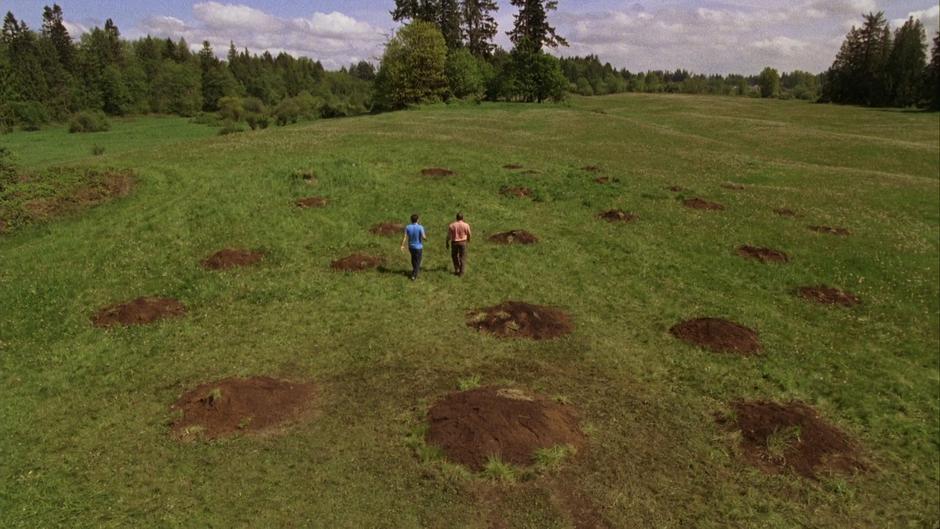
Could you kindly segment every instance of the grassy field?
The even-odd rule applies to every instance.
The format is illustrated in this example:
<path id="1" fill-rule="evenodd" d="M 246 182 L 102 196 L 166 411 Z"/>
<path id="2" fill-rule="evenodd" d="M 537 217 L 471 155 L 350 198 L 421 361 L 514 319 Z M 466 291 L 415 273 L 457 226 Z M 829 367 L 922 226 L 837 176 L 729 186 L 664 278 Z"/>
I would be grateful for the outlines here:
<path id="1" fill-rule="evenodd" d="M 574 100 L 565 106 L 499 105 L 436 107 L 218 137 L 211 128 L 168 117 L 121 121 L 104 134 L 70 135 L 59 129 L 0 136 L 0 142 L 28 169 L 56 164 L 133 169 L 137 188 L 126 198 L 0 237 L 0 526 L 13 529 L 62 527 L 567 528 L 576 521 L 555 492 L 560 481 L 588 499 L 609 528 L 938 528 L 940 522 L 940 117 L 928 114 L 730 98 L 628 95 Z M 417 441 L 429 404 L 471 377 L 563 397 L 581 412 L 590 447 L 538 479 L 509 484 L 469 474 L 425 453 Z M 858 440 L 870 469 L 855 475 L 769 475 L 747 465 L 736 452 L 737 437 L 714 421 L 736 399 L 802 400 Z M 318 385 L 317 417 L 280 435 L 183 444 L 169 436 L 170 406 L 186 389 L 235 374 L 312 380 Z M 466 326 L 467 311 L 511 299 L 553 305 L 572 314 L 575 333 L 549 342 L 498 340 Z M 758 330 L 766 352 L 751 358 L 711 353 L 678 342 L 667 330 L 680 320 L 698 316 L 726 317 Z M 145 295 L 175 296 L 190 309 L 186 317 L 143 327 L 97 330 L 88 319 L 99 307 Z M 397 240 L 372 236 L 367 228 L 380 221 L 404 221 L 417 210 L 429 232 L 425 276 L 411 284 Z M 464 211 L 476 234 L 465 278 L 450 276 L 442 232 L 457 209 Z M 225 273 L 203 271 L 198 261 L 226 246 L 264 249 L 270 257 L 260 267 Z M 850 310 L 812 304 L 791 294 L 795 287 L 823 283 L 852 290 L 864 303 Z M 356 251 L 384 255 L 392 273 L 344 274 L 330 271 L 330 261 Z M 734 255 L 740 244 L 775 247 L 791 255 L 788 265 L 763 265 Z M 485 235 L 514 228 L 529 229 L 543 240 L 532 247 L 501 247 L 484 242 Z M 608 225 L 594 215 L 614 207 L 639 215 L 632 224 Z M 677 200 L 694 196 L 723 203 L 725 212 L 689 210 Z M 327 209 L 299 210 L 293 200 L 320 194 L 331 199 Z M 534 188 L 535 200 L 502 197 L 505 184 Z M 848 228 L 852 236 L 838 237 L 808 231 L 810 223 Z M 419 176 L 421 167 L 452 168 L 458 176 L 438 180 Z M 599 186 L 585 166 L 596 165 L 619 182 Z M 300 169 L 318 174 L 314 187 L 291 175 Z M 511 162 L 539 172 L 522 176 L 501 168 Z M 780 218 L 772 209 L 796 210 L 800 218 Z M 727 181 L 747 186 L 742 191 L 722 188 Z"/>

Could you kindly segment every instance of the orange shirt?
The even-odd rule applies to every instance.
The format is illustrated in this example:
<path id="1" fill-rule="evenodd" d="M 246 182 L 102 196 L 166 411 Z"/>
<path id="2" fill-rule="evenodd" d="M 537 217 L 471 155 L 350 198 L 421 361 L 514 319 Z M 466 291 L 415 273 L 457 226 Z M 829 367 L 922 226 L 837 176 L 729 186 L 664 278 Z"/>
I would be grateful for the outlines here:
<path id="1" fill-rule="evenodd" d="M 471 228 L 465 221 L 455 221 L 449 225 L 448 230 L 450 240 L 454 242 L 465 242 L 471 237 Z"/>

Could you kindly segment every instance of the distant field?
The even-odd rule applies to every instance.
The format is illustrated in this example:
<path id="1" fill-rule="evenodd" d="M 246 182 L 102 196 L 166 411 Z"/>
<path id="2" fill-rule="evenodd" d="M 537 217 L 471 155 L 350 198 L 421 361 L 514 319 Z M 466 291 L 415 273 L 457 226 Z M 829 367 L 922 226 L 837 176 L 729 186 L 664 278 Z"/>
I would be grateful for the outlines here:
<path id="1" fill-rule="evenodd" d="M 128 197 L 0 236 L 0 528 L 93 527 L 539 528 L 899 528 L 940 527 L 940 115 L 737 98 L 622 95 L 551 105 L 494 104 L 428 108 L 218 137 L 212 128 L 175 118 L 121 119 L 105 134 L 67 134 L 62 128 L 0 137 L 24 167 L 38 170 L 55 165 L 133 170 L 137 182 Z M 586 446 L 557 467 L 510 483 L 447 463 L 421 440 L 428 408 L 447 392 L 478 383 L 539 392 L 579 411 Z M 171 406 L 185 391 L 212 380 L 253 374 L 310 382 L 316 403 L 309 418 L 276 435 L 181 443 L 170 434 Z M 865 470 L 804 477 L 795 472 L 768 473 L 749 464 L 738 432 L 717 421 L 743 399 L 806 403 L 855 442 Z M 503 340 L 468 327 L 468 313 L 509 300 L 551 305 L 570 314 L 574 332 L 552 341 Z M 678 322 L 695 317 L 727 318 L 757 331 L 763 351 L 750 357 L 687 346 L 668 331 Z M 175 297 L 188 314 L 148 326 L 95 328 L 90 319 L 97 309 L 142 296 Z M 410 283 L 397 239 L 368 232 L 378 222 L 403 222 L 417 210 L 429 233 L 423 278 Z M 443 230 L 459 209 L 475 229 L 466 277 L 450 275 Z M 226 272 L 204 270 L 199 261 L 225 246 L 263 250 L 267 256 L 259 266 Z M 797 297 L 795 288 L 824 284 L 852 292 L 862 300 L 856 307 L 824 306 Z M 356 252 L 383 257 L 386 268 L 355 274 L 330 270 L 332 261 Z M 541 240 L 532 246 L 496 246 L 485 237 L 511 229 L 527 229 Z M 787 253 L 789 262 L 765 264 L 736 255 L 743 244 Z M 632 223 L 606 223 L 596 215 L 614 208 L 637 216 Z M 294 202 L 309 195 L 326 197 L 327 207 L 301 210 Z M 720 212 L 682 207 L 692 197 L 724 205 Z M 528 199 L 500 195 L 504 187 L 528 187 Z M 455 176 L 425 177 L 421 169 L 450 168 Z M 847 236 L 810 231 L 808 225 L 846 229 Z"/>

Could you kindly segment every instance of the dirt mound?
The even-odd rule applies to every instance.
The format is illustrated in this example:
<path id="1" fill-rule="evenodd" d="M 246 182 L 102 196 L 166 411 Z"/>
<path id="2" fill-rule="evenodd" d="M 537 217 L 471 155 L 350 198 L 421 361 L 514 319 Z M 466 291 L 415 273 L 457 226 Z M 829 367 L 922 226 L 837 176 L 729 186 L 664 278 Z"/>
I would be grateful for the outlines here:
<path id="1" fill-rule="evenodd" d="M 576 449 L 584 446 L 585 438 L 579 427 L 579 420 L 573 408 L 537 395 L 528 395 L 518 390 L 484 387 L 467 391 L 451 393 L 433 405 L 428 412 L 429 427 L 425 438 L 428 444 L 439 447 L 448 459 L 478 471 L 483 469 L 490 457 L 498 457 L 501 461 L 521 466 L 534 464 L 534 455 L 537 450 L 560 445 L 573 445 Z"/>
<path id="2" fill-rule="evenodd" d="M 683 205 L 688 208 L 694 209 L 705 210 L 724 210 L 726 206 L 716 203 L 707 201 L 703 199 L 699 198 L 691 198 L 683 201 Z"/>
<path id="3" fill-rule="evenodd" d="M 605 176 L 601 176 L 594 179 L 594 182 L 600 184 L 604 185 L 612 183 L 616 183 L 619 182 L 619 179 Z"/>
<path id="4" fill-rule="evenodd" d="M 313 197 L 309 197 L 298 199 L 295 203 L 298 207 L 303 208 L 319 208 L 327 206 L 328 200 L 324 197 L 319 197 L 315 196 Z"/>
<path id="5" fill-rule="evenodd" d="M 521 165 L 517 164 L 507 164 L 503 166 L 504 169 L 511 170 L 516 170 L 525 168 Z"/>
<path id="6" fill-rule="evenodd" d="M 556 338 L 570 333 L 573 329 L 573 325 L 568 315 L 560 310 L 550 307 L 536 305 L 515 301 L 507 301 L 498 305 L 469 312 L 467 325 L 500 337 L 525 338 L 540 340 Z"/>
<path id="7" fill-rule="evenodd" d="M 265 377 L 229 378 L 201 385 L 187 392 L 171 407 L 183 415 L 171 425 L 173 435 L 183 440 L 191 440 L 196 438 L 213 439 L 239 433 L 261 433 L 291 420 L 299 418 L 308 407 L 313 397 L 314 387 L 309 383 L 295 383 Z"/>
<path id="8" fill-rule="evenodd" d="M 767 248 L 744 245 L 737 248 L 737 254 L 742 257 L 757 260 L 763 263 L 774 262 L 789 262 L 789 257 L 783 252 Z"/>
<path id="9" fill-rule="evenodd" d="M 601 168 L 595 165 L 587 165 L 589 166 L 582 167 L 582 170 L 587 172 L 596 173 L 601 171 Z"/>
<path id="10" fill-rule="evenodd" d="M 331 262 L 331 268 L 335 270 L 346 271 L 362 271 L 370 269 L 374 269 L 380 266 L 384 263 L 384 259 L 380 257 L 359 253 L 355 253 L 344 258 L 337 260 Z"/>
<path id="11" fill-rule="evenodd" d="M 797 216 L 796 212 L 791 209 L 787 208 L 776 208 L 772 211 L 777 215 L 787 217 L 795 217 Z"/>
<path id="12" fill-rule="evenodd" d="M 404 224 L 392 222 L 386 222 L 373 225 L 369 232 L 375 235 L 386 236 L 402 235 L 405 228 Z"/>
<path id="13" fill-rule="evenodd" d="M 93 324 L 97 327 L 111 327 L 119 325 L 139 325 L 152 323 L 165 318 L 183 316 L 186 311 L 185 307 L 177 300 L 169 298 L 143 297 L 125 303 L 112 305 L 101 309 L 92 317 Z"/>
<path id="14" fill-rule="evenodd" d="M 732 352 L 741 354 L 746 356 L 760 352 L 762 347 L 756 332 L 748 328 L 727 320 L 712 318 L 698 318 L 679 323 L 670 329 L 670 333 L 684 342 L 716 352 Z"/>
<path id="15" fill-rule="evenodd" d="M 823 420 L 814 409 L 800 402 L 791 402 L 786 404 L 764 401 L 736 402 L 732 404 L 733 417 L 718 417 L 719 422 L 741 431 L 741 449 L 746 460 L 767 472 L 776 473 L 790 469 L 807 478 L 815 478 L 819 471 L 851 472 L 865 468 L 859 458 L 857 447 L 847 435 L 834 426 Z"/>
<path id="16" fill-rule="evenodd" d="M 799 287 L 796 292 L 802 298 L 824 304 L 837 304 L 849 307 L 855 306 L 861 303 L 860 298 L 853 293 L 822 285 L 816 286 Z"/>
<path id="17" fill-rule="evenodd" d="M 533 244 L 538 242 L 538 238 L 534 235 L 524 230 L 511 230 L 511 231 L 495 234 L 488 238 L 490 241 L 498 244 Z"/>
<path id="18" fill-rule="evenodd" d="M 612 209 L 598 214 L 598 218 L 613 223 L 619 222 L 628 223 L 638 219 L 637 215 L 617 209 Z"/>
<path id="19" fill-rule="evenodd" d="M 527 198 L 532 196 L 533 190 L 527 187 L 521 186 L 508 186 L 501 188 L 500 193 L 505 196 L 520 198 Z"/>
<path id="20" fill-rule="evenodd" d="M 426 168 L 421 170 L 421 176 L 440 177 L 451 176 L 456 174 L 455 172 L 445 168 Z"/>
<path id="21" fill-rule="evenodd" d="M 850 235 L 850 231 L 844 228 L 839 227 L 821 226 L 808 226 L 808 229 L 815 232 L 828 234 L 840 236 L 846 236 Z"/>
<path id="22" fill-rule="evenodd" d="M 202 266 L 207 269 L 214 270 L 222 270 L 237 267 L 249 266 L 260 262 L 266 255 L 262 252 L 243 249 L 223 249 L 208 257 L 201 262 Z"/>
<path id="23" fill-rule="evenodd" d="M 722 183 L 720 186 L 725 189 L 734 190 L 743 190 L 747 187 L 741 184 L 727 182 L 726 183 Z"/>
<path id="24" fill-rule="evenodd" d="M 674 185 L 673 186 L 669 186 L 665 188 L 668 190 L 674 192 L 681 192 L 686 190 L 686 189 L 680 186 Z"/>

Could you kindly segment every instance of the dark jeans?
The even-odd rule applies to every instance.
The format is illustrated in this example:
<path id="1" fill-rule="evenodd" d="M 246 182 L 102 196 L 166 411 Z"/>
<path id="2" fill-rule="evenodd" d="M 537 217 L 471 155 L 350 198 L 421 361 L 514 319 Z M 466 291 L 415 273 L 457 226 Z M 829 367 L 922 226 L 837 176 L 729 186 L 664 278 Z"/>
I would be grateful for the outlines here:
<path id="1" fill-rule="evenodd" d="M 422 259 L 423 250 L 421 249 L 409 248 L 411 256 L 412 269 L 412 273 L 411 275 L 412 279 L 416 279 L 419 275 Z"/>
<path id="2" fill-rule="evenodd" d="M 465 269 L 467 249 L 467 242 L 453 242 L 451 245 L 451 254 L 455 272 L 458 275 L 463 275 Z"/>

